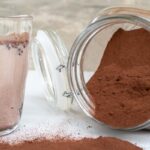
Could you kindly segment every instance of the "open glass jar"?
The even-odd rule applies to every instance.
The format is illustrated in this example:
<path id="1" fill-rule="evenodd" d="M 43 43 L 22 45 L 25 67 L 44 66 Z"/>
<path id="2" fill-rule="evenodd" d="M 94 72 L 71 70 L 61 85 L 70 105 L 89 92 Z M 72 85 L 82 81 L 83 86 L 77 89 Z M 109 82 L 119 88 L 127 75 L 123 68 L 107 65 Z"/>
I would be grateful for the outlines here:
<path id="1" fill-rule="evenodd" d="M 108 43 L 114 33 L 120 28 L 128 31 L 140 28 L 144 28 L 145 30 L 150 31 L 150 11 L 136 8 L 122 7 L 113 7 L 101 11 L 99 15 L 84 29 L 76 39 L 69 53 L 58 35 L 54 32 L 48 32 L 40 30 L 37 34 L 32 45 L 33 58 L 35 66 L 43 80 L 45 87 L 45 93 L 46 97 L 50 103 L 54 105 L 64 109 L 68 109 L 71 105 L 73 100 L 76 100 L 82 109 L 85 113 L 85 114 L 98 121 L 94 116 L 95 110 L 95 105 L 92 97 L 86 86 L 86 83 L 88 80 L 94 73 L 97 69 L 101 61 L 103 54 Z M 150 121 L 146 121 L 141 124 L 127 128 L 118 128 L 116 129 L 131 130 L 138 130 L 150 127 Z"/>

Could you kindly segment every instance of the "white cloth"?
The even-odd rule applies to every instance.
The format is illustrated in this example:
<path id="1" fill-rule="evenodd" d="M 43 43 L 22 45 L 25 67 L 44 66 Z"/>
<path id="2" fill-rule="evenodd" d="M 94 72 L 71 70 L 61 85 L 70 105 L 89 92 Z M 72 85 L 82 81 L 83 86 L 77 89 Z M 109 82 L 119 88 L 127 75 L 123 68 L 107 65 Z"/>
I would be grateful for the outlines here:
<path id="1" fill-rule="evenodd" d="M 51 107 L 49 103 L 45 100 L 44 96 L 41 82 L 37 75 L 35 71 L 30 71 L 28 74 L 26 87 L 26 91 L 24 105 L 22 118 L 20 123 L 20 127 L 13 133 L 7 136 L 0 138 L 0 140 L 7 141 L 11 142 L 9 143 L 14 143 L 17 139 L 17 141 L 28 140 L 35 138 L 46 136 L 47 138 L 51 138 L 56 135 L 64 136 L 77 137 L 75 138 L 82 137 L 87 137 L 108 136 L 112 136 L 126 140 L 138 145 L 146 150 L 150 150 L 150 131 L 140 131 L 134 132 L 118 131 L 110 129 L 103 125 L 101 125 L 88 117 L 81 111 L 79 107 L 78 107 L 74 110 L 67 111 L 65 112 Z"/>

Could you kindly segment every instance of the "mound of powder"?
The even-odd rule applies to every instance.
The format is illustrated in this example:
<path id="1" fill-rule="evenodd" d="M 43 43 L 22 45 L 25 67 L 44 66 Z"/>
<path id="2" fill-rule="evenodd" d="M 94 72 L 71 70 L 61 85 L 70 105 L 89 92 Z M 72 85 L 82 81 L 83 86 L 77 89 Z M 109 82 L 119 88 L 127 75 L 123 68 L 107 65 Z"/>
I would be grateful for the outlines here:
<path id="1" fill-rule="evenodd" d="M 126 141 L 123 141 L 119 139 L 110 137 L 100 137 L 96 139 L 82 139 L 78 140 L 64 139 L 57 139 L 49 141 L 47 140 L 37 140 L 25 142 L 21 144 L 16 145 L 0 144 L 0 149 L 5 150 L 42 150 L 40 149 L 45 150 L 79 150 L 83 149 L 88 150 L 142 150 L 142 149 Z"/>
<path id="2" fill-rule="evenodd" d="M 103 122 L 112 127 L 116 128 L 120 128 L 133 127 L 145 122 L 150 118 L 150 32 L 143 29 L 138 29 L 130 31 L 125 31 L 121 29 L 115 32 L 108 44 L 106 48 L 100 65 L 95 73 L 92 77 L 87 84 L 87 87 L 93 97 L 95 105 L 95 118 Z"/>

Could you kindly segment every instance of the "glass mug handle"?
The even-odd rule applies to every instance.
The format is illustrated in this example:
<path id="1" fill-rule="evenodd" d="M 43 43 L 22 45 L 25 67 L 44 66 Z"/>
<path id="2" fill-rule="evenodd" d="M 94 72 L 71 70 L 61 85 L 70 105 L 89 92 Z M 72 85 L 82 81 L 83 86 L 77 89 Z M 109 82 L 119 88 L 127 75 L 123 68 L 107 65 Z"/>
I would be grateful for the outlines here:
<path id="1" fill-rule="evenodd" d="M 44 87 L 44 93 L 49 103 L 54 106 L 62 109 L 65 110 L 70 108 L 72 103 L 72 98 L 68 82 L 67 75 L 67 67 L 66 69 L 68 57 L 68 52 L 64 44 L 57 34 L 56 33 L 52 31 L 48 32 L 40 30 L 39 30 L 31 45 L 32 51 L 32 56 L 35 68 L 38 73 L 39 77 L 42 79 Z"/>

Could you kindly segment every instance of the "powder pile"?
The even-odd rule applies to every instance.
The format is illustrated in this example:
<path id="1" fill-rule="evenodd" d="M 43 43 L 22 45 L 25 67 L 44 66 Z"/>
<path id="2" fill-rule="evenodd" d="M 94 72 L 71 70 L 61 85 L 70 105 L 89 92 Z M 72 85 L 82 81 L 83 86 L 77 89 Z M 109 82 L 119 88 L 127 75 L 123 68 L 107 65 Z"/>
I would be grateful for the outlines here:
<path id="1" fill-rule="evenodd" d="M 122 29 L 118 29 L 114 34 L 108 44 L 105 50 L 101 63 L 93 76 L 87 84 L 87 87 L 93 97 L 95 105 L 95 118 L 103 122 L 112 127 L 116 128 L 120 128 L 133 127 L 145 122 L 150 118 L 150 32 L 143 29 L 138 29 L 129 31 L 125 31 Z"/>
<path id="2" fill-rule="evenodd" d="M 43 149 L 42 150 L 79 150 L 85 149 L 86 150 L 142 150 L 142 149 L 126 141 L 123 141 L 115 138 L 109 137 L 100 137 L 96 139 L 82 139 L 78 140 L 64 139 L 50 140 L 52 141 L 45 140 L 39 141 L 41 140 L 36 140 L 28 142 L 26 142 L 16 145 L 0 144 L 0 149 L 5 150 L 29 150 L 34 149 L 39 150 Z"/>

